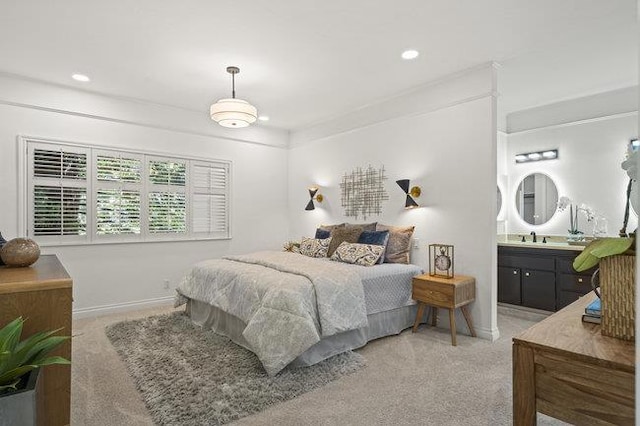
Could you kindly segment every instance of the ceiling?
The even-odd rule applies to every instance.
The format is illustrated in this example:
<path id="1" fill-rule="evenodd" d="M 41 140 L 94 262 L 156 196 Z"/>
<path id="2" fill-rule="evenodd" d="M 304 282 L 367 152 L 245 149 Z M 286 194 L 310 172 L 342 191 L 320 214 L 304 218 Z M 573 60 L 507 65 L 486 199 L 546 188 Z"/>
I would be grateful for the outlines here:
<path id="1" fill-rule="evenodd" d="M 108 0 L 24 0 L 3 2 L 0 18 L 0 71 L 107 94 L 118 95 L 186 108 L 206 114 L 211 103 L 230 94 L 230 76 L 224 71 L 227 65 L 237 65 L 242 70 L 236 79 L 237 96 L 250 101 L 271 118 L 267 125 L 295 131 L 442 76 L 492 60 L 501 64 L 499 79 L 501 110 L 506 113 L 559 100 L 634 85 L 638 82 L 638 30 L 636 0 L 406 0 L 393 2 L 376 0 L 272 0 L 268 1 L 212 0 Z M 420 50 L 420 56 L 414 61 L 402 61 L 399 53 L 408 48 Z M 70 78 L 71 73 L 84 73 L 91 77 L 91 83 L 78 83 Z"/>

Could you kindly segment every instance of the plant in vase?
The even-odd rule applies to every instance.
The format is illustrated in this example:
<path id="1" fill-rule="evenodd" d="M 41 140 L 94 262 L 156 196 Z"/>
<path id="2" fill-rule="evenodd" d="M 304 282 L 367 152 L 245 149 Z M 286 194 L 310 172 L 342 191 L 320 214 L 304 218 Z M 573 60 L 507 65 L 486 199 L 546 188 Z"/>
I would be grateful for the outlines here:
<path id="1" fill-rule="evenodd" d="M 59 330 L 37 332 L 20 342 L 24 321 L 21 316 L 0 329 L 0 420 L 8 422 L 0 424 L 25 425 L 35 425 L 35 393 L 36 381 L 39 369 L 44 366 L 58 364 L 70 364 L 70 360 L 57 356 L 49 356 L 49 353 L 71 337 L 67 336 L 54 336 Z"/>
<path id="2" fill-rule="evenodd" d="M 591 207 L 584 203 L 580 204 L 574 203 L 569 197 L 563 196 L 559 198 L 557 210 L 562 212 L 569 209 L 570 217 L 570 227 L 568 230 L 568 241 L 584 241 L 584 232 L 579 230 L 579 213 L 582 212 L 585 216 L 588 222 L 594 221 L 595 213 Z"/>
<path id="3" fill-rule="evenodd" d="M 637 168 L 639 151 L 634 151 L 630 149 L 627 153 L 627 159 L 621 163 L 621 168 L 626 171 L 629 178 L 628 184 L 626 190 L 626 198 L 623 225 L 619 233 L 619 237 L 625 237 L 628 235 L 626 231 L 629 215 L 630 204 L 632 204 L 632 190 L 637 180 Z"/>
<path id="4" fill-rule="evenodd" d="M 583 272 L 598 266 L 591 279 L 591 283 L 595 293 L 601 300 L 602 334 L 626 340 L 635 340 L 635 250 L 635 237 L 630 238 L 605 238 L 592 241 L 574 261 L 573 266 L 577 272 Z"/>

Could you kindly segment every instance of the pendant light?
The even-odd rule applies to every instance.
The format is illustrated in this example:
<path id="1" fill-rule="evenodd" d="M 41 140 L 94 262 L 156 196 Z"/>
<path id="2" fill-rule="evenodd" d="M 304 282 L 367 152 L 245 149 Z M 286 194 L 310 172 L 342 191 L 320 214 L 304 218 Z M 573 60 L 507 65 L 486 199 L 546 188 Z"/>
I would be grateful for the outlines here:
<path id="1" fill-rule="evenodd" d="M 240 72 L 239 68 L 234 66 L 230 66 L 225 69 L 232 77 L 232 98 L 220 99 L 210 107 L 210 117 L 219 124 L 224 127 L 233 128 L 239 128 L 246 127 L 256 121 L 257 117 L 257 109 L 246 101 L 235 97 L 235 75 Z"/>

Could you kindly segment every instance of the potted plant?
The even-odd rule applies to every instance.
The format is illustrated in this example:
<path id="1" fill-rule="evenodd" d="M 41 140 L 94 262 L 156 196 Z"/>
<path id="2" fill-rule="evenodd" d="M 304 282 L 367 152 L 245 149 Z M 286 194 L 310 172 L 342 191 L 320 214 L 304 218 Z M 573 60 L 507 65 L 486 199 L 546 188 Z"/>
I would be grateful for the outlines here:
<path id="1" fill-rule="evenodd" d="M 596 292 L 602 303 L 602 334 L 627 340 L 635 340 L 635 238 L 604 238 L 592 241 L 574 261 L 573 266 L 576 271 L 581 272 L 599 266 L 592 276 L 592 286 L 596 289 L 599 276 L 600 293 Z"/>
<path id="2" fill-rule="evenodd" d="M 40 367 L 57 364 L 70 364 L 69 360 L 58 356 L 48 356 L 51 351 L 70 338 L 69 336 L 53 336 L 62 329 L 39 332 L 21 341 L 24 319 L 19 317 L 4 326 L 0 331 L 0 419 L 6 424 L 17 426 L 36 425 L 36 383 Z"/>

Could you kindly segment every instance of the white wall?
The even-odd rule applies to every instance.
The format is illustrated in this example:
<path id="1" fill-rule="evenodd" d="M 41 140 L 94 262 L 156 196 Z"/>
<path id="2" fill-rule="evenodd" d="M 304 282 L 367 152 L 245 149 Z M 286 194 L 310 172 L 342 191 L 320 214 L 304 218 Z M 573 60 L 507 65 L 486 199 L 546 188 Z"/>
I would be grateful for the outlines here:
<path id="1" fill-rule="evenodd" d="M 455 273 L 475 276 L 477 280 L 477 298 L 471 309 L 478 334 L 489 339 L 498 337 L 496 322 L 496 124 L 494 68 L 490 64 L 410 93 L 415 106 L 411 112 L 402 109 L 402 97 L 357 112 L 359 117 L 377 117 L 377 122 L 363 120 L 360 127 L 354 127 L 350 117 L 344 117 L 342 122 L 326 123 L 310 132 L 292 135 L 293 146 L 289 158 L 289 185 L 291 238 L 313 235 L 316 225 L 356 220 L 344 217 L 341 205 L 339 184 L 342 176 L 357 167 L 385 167 L 388 178 L 385 184 L 390 199 L 383 205 L 383 214 L 365 219 L 393 225 L 416 225 L 414 237 L 418 239 L 420 248 L 412 253 L 414 263 L 428 269 L 428 243 L 447 243 L 455 245 Z M 411 184 L 422 187 L 422 196 L 417 199 L 422 208 L 404 211 L 404 194 L 394 181 L 404 178 L 411 178 Z M 326 200 L 310 213 L 303 210 L 309 198 L 305 189 L 312 184 L 318 184 Z M 460 331 L 467 332 L 463 319 L 459 317 Z"/>
<path id="2" fill-rule="evenodd" d="M 624 158 L 629 140 L 638 136 L 637 114 L 624 114 L 619 116 L 555 126 L 509 134 L 507 145 L 507 170 L 509 186 L 506 197 L 507 207 L 508 232 L 528 235 L 532 230 L 541 235 L 566 235 L 569 228 L 569 211 L 558 212 L 545 224 L 536 226 L 528 224 L 521 219 L 516 210 L 515 198 L 518 185 L 527 174 L 538 172 L 545 173 L 553 179 L 558 189 L 559 196 L 567 196 L 576 202 L 588 204 L 608 219 L 608 233 L 616 236 L 623 223 L 628 177 L 620 165 Z M 515 154 L 559 148 L 559 159 L 546 161 L 515 164 Z M 592 235 L 593 223 L 586 223 L 585 217 L 580 213 L 580 230 L 588 235 Z M 637 227 L 637 217 L 631 213 L 627 229 L 629 233 Z"/>
<path id="3" fill-rule="evenodd" d="M 144 105 L 53 87 L 48 97 L 41 91 L 49 89 L 42 85 L 20 92 L 2 91 L 7 80 L 0 79 L 0 188 L 3 202 L 0 208 L 0 231 L 8 239 L 18 235 L 17 198 L 17 135 L 24 135 L 86 143 L 208 158 L 231 160 L 233 164 L 231 210 L 232 239 L 219 241 L 138 243 L 83 246 L 43 247 L 43 254 L 56 253 L 74 278 L 74 311 L 79 312 L 96 311 L 96 307 L 134 303 L 171 297 L 180 278 L 195 262 L 228 254 L 265 249 L 279 249 L 288 232 L 287 216 L 287 133 L 256 129 L 247 138 L 251 143 L 210 135 L 198 128 L 207 117 L 190 116 L 185 111 L 172 122 L 170 111 L 163 110 L 163 114 L 137 114 Z M 42 107 L 51 98 L 57 103 L 56 108 Z M 163 279 L 169 279 L 172 289 L 163 289 Z M 80 107 L 92 113 L 85 116 Z M 14 98 L 1 97 L 11 92 Z M 126 112 L 127 120 L 119 120 Z M 82 103 L 74 103 L 80 96 Z M 109 109 L 100 106 L 109 103 Z"/>

